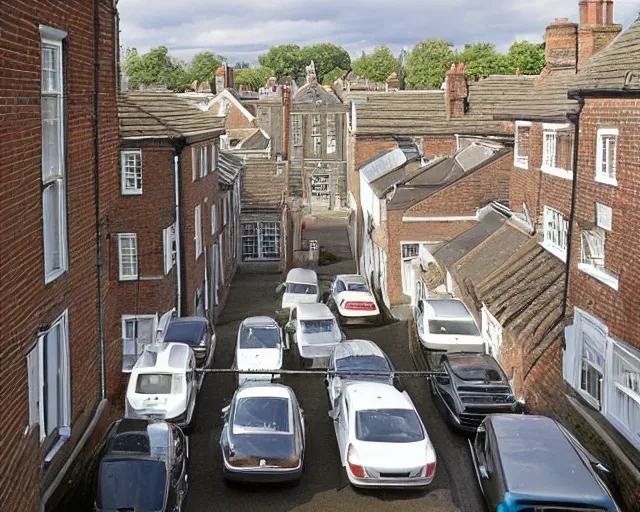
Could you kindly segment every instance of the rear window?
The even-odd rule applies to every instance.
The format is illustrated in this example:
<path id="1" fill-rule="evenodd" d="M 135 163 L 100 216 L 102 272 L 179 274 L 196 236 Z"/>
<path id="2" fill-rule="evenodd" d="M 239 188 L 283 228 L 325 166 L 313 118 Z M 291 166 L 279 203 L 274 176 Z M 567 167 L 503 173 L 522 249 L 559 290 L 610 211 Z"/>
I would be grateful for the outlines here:
<path id="1" fill-rule="evenodd" d="M 142 374 L 138 376 L 136 387 L 136 393 L 141 394 L 171 394 L 172 374 Z"/>
<path id="2" fill-rule="evenodd" d="M 356 414 L 356 438 L 362 441 L 386 443 L 407 443 L 416 442 L 424 440 L 425 436 L 418 417 L 415 411 L 406 409 L 386 409 L 382 410 L 370 410 L 358 411 Z"/>
<path id="3" fill-rule="evenodd" d="M 339 359 L 336 360 L 336 370 L 341 371 L 361 371 L 390 372 L 391 370 L 387 361 L 385 358 L 371 355 L 365 356 L 351 356 Z"/>
<path id="4" fill-rule="evenodd" d="M 103 462 L 100 468 L 98 498 L 97 503 L 98 507 L 105 510 L 134 510 L 142 512 L 158 511 L 163 509 L 164 503 L 166 472 L 164 463 L 160 461 L 148 460 L 112 460 Z"/>
<path id="5" fill-rule="evenodd" d="M 454 374 L 459 378 L 466 381 L 481 381 L 487 383 L 501 383 L 505 382 L 505 378 L 497 365 L 487 361 L 469 358 L 463 358 L 459 359 L 454 359 L 449 361 Z"/>
<path id="6" fill-rule="evenodd" d="M 318 289 L 316 285 L 308 284 L 291 283 L 287 283 L 286 288 L 286 293 L 299 294 L 307 294 L 314 295 L 318 293 Z"/>
<path id="7" fill-rule="evenodd" d="M 281 341 L 280 338 L 280 330 L 275 327 L 248 327 L 244 326 L 241 331 L 239 347 L 242 349 L 272 349 L 277 348 Z"/>
<path id="8" fill-rule="evenodd" d="M 367 286 L 363 283 L 350 283 L 346 286 L 348 291 L 361 292 L 368 292 L 368 290 Z"/>
<path id="9" fill-rule="evenodd" d="M 300 322 L 302 332 L 306 334 L 328 333 L 332 332 L 334 324 L 333 319 L 326 319 L 324 320 L 305 320 Z"/>
<path id="10" fill-rule="evenodd" d="M 254 433 L 290 433 L 289 410 L 289 402 L 287 398 L 271 397 L 249 397 L 245 398 L 240 398 L 236 403 L 233 424 L 233 434 Z"/>
<path id="11" fill-rule="evenodd" d="M 480 334 L 474 322 L 470 321 L 444 320 L 433 319 L 428 321 L 429 329 L 429 334 L 452 335 L 462 335 L 479 336 Z"/>
<path id="12" fill-rule="evenodd" d="M 163 342 L 180 342 L 190 344 L 198 344 L 205 334 L 206 324 L 202 322 L 182 322 L 178 323 L 170 323 L 164 336 Z"/>

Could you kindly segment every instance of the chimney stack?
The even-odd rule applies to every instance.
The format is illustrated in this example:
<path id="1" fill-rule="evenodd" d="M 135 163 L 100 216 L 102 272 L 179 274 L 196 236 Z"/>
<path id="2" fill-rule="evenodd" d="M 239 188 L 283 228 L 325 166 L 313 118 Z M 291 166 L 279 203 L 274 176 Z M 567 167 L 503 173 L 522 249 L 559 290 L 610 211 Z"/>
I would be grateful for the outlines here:
<path id="1" fill-rule="evenodd" d="M 467 80 L 464 72 L 465 68 L 465 63 L 453 64 L 446 74 L 445 81 L 446 104 L 447 110 L 447 120 L 464 117 L 467 110 L 468 90 Z"/>
<path id="2" fill-rule="evenodd" d="M 546 28 L 544 39 L 545 41 L 545 53 L 547 64 L 547 71 L 551 71 L 558 69 L 576 68 L 577 58 L 578 25 L 565 19 L 557 19 Z"/>
<path id="3" fill-rule="evenodd" d="M 578 30 L 578 69 L 581 69 L 586 61 L 593 55 L 606 47 L 622 30 L 622 25 L 614 24 L 613 4 L 613 0 L 580 0 L 579 6 L 580 14 L 580 24 Z"/>
<path id="4" fill-rule="evenodd" d="M 284 160 L 288 160 L 291 118 L 290 114 L 291 110 L 291 100 L 290 87 L 287 85 L 282 85 L 283 125 L 282 156 Z"/>

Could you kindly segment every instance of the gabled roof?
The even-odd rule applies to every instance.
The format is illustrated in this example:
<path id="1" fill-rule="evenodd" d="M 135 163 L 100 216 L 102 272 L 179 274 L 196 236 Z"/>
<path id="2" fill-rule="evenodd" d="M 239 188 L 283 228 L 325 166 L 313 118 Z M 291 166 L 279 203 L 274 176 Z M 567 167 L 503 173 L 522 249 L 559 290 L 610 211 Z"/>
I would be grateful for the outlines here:
<path id="1" fill-rule="evenodd" d="M 234 90 L 236 89 L 226 88 L 214 97 L 209 103 L 206 110 L 210 110 L 213 106 L 218 104 L 223 99 L 228 101 L 238 109 L 249 122 L 253 122 L 255 118 L 245 107 L 242 102 L 242 97 Z"/>
<path id="2" fill-rule="evenodd" d="M 245 160 L 236 156 L 229 152 L 221 150 L 219 153 L 218 164 L 219 177 L 218 178 L 219 184 L 224 188 L 232 188 L 234 183 L 244 170 L 245 166 Z"/>
<path id="3" fill-rule="evenodd" d="M 295 104 L 300 104 L 304 103 L 313 104 L 320 102 L 324 104 L 339 104 L 343 102 L 341 100 L 333 91 L 329 92 L 321 85 L 316 82 L 310 82 L 302 86 L 294 93 L 292 101 Z"/>
<path id="4" fill-rule="evenodd" d="M 626 31 L 622 33 L 606 48 L 589 59 L 578 75 L 577 79 L 572 87 L 579 90 L 606 91 L 640 91 L 640 17 Z"/>
<path id="5" fill-rule="evenodd" d="M 224 132 L 224 119 L 205 114 L 187 102 L 170 93 L 130 92 L 118 96 L 118 115 L 121 138 L 168 138 L 189 137 L 208 134 L 220 133 Z"/>

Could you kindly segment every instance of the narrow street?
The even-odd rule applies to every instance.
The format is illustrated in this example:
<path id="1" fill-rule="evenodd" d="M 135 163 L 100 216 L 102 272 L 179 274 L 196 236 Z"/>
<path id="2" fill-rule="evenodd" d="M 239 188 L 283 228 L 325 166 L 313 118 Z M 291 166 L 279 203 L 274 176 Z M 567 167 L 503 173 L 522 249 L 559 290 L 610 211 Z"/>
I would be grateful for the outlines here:
<path id="1" fill-rule="evenodd" d="M 304 474 L 300 485 L 293 487 L 273 486 L 263 487 L 225 484 L 222 476 L 220 452 L 218 442 L 222 424 L 220 410 L 229 403 L 234 391 L 233 376 L 209 375 L 205 381 L 199 399 L 195 423 L 191 436 L 190 488 L 185 507 L 186 512 L 201 512 L 213 510 L 245 511 L 268 510 L 272 512 L 289 511 L 346 511 L 363 510 L 409 512 L 418 511 L 456 511 L 481 512 L 484 506 L 470 459 L 467 438 L 453 432 L 443 421 L 433 403 L 425 381 L 421 378 L 406 379 L 403 383 L 418 408 L 438 455 L 437 473 L 433 484 L 424 492 L 406 491 L 383 492 L 356 490 L 349 485 L 340 465 L 333 426 L 327 414 L 328 404 L 321 376 L 289 376 L 283 381 L 294 389 L 306 415 L 308 435 Z M 233 360 L 237 329 L 241 321 L 248 316 L 261 315 L 273 316 L 278 304 L 275 289 L 282 277 L 276 270 L 252 271 L 242 270 L 237 273 L 222 320 L 217 328 L 216 368 L 229 368 Z M 316 269 L 324 285 L 333 274 L 354 271 L 354 263 L 349 258 L 345 221 L 338 219 L 310 221 L 304 238 L 319 240 L 320 244 L 344 260 Z M 387 352 L 398 370 L 415 370 L 408 348 L 406 321 L 378 328 L 346 328 L 349 339 L 361 338 L 373 340 Z"/>

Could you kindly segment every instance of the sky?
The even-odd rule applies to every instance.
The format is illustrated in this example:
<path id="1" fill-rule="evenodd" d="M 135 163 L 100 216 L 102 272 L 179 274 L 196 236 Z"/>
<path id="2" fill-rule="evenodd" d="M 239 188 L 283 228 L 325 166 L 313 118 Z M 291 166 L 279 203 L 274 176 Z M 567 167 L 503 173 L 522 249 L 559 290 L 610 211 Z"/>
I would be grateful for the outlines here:
<path id="1" fill-rule="evenodd" d="M 210 51 L 226 57 L 231 65 L 243 60 L 257 66 L 258 56 L 266 52 L 270 46 L 293 43 L 303 46 L 320 42 L 331 42 L 343 47 L 355 58 L 363 51 L 370 52 L 376 45 L 387 44 L 396 55 L 404 48 L 409 49 L 419 41 L 429 38 L 444 38 L 460 48 L 466 43 L 485 41 L 494 43 L 498 51 L 506 51 L 514 41 L 541 42 L 545 27 L 557 17 L 578 21 L 578 0 L 326 0 L 311 2 L 296 0 L 268 0 L 241 2 L 237 0 L 189 0 L 185 2 L 173 0 L 119 0 L 118 7 L 121 19 L 121 43 L 123 48 L 136 47 L 141 53 L 156 45 L 167 45 L 172 56 L 188 61 L 196 53 Z M 614 0 L 614 19 L 626 28 L 636 19 L 640 10 L 640 0 Z"/>

